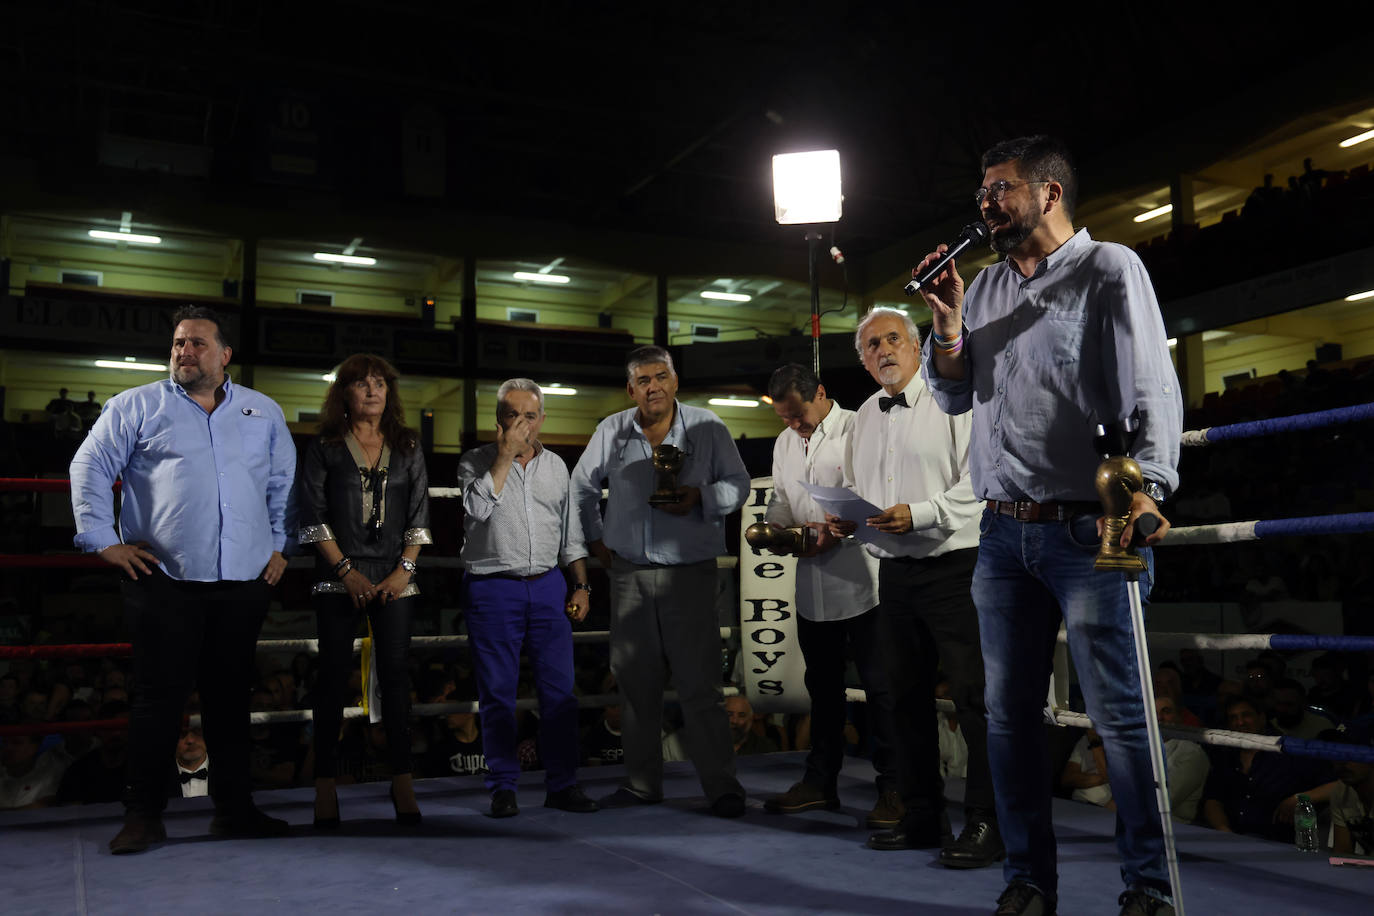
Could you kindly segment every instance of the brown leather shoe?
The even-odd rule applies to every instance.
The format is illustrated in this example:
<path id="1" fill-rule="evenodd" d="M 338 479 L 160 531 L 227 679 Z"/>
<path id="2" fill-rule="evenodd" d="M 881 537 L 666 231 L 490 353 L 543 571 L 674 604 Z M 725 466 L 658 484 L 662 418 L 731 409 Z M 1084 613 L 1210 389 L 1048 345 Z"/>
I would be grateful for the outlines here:
<path id="1" fill-rule="evenodd" d="M 821 789 L 805 782 L 798 782 L 789 788 L 785 793 L 768 798 L 763 805 L 765 812 L 789 814 L 819 808 L 830 810 L 839 810 L 840 802 L 837 796 L 828 795 Z"/>
<path id="2" fill-rule="evenodd" d="M 160 817 L 154 816 L 127 814 L 123 828 L 109 843 L 110 852 L 115 855 L 136 854 L 144 851 L 152 845 L 166 840 L 166 831 Z"/>
<path id="3" fill-rule="evenodd" d="M 905 807 L 898 792 L 894 790 L 881 791 L 877 802 L 867 817 L 866 822 L 867 827 L 875 829 L 888 829 L 895 828 L 900 822 L 905 813 Z"/>

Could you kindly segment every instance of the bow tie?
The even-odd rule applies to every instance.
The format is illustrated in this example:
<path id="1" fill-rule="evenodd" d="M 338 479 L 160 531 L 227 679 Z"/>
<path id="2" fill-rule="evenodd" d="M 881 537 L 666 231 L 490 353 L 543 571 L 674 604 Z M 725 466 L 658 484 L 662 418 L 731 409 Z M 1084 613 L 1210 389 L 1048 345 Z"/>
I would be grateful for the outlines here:
<path id="1" fill-rule="evenodd" d="M 893 397 L 879 397 L 879 406 L 881 412 L 888 413 L 893 406 L 900 406 L 905 408 L 909 406 L 906 400 L 904 391 Z"/>
<path id="2" fill-rule="evenodd" d="M 195 779 L 208 780 L 208 768 L 202 768 L 193 772 L 182 772 L 180 775 L 180 782 L 184 785 Z"/>

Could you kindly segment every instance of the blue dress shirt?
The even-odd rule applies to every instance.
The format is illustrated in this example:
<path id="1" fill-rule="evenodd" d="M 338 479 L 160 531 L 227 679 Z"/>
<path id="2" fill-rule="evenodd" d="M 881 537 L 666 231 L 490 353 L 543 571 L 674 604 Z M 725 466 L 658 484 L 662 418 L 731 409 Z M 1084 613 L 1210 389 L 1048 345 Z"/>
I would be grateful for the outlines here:
<path id="1" fill-rule="evenodd" d="M 1083 228 L 1040 263 L 1032 276 L 1023 278 L 1008 259 L 982 271 L 967 290 L 963 307 L 965 378 L 957 381 L 942 379 L 935 368 L 929 340 L 924 347 L 922 373 L 937 403 L 946 413 L 959 414 L 974 408 L 970 463 L 974 492 L 980 499 L 1096 501 L 1095 474 L 1101 459 L 1092 446 L 1094 425 L 1119 421 L 1139 406 L 1144 420 L 1132 451 L 1145 477 L 1177 490 L 1183 406 L 1159 307 L 1146 270 L 1134 252 L 1119 244 L 1094 242 Z"/>
<path id="2" fill-rule="evenodd" d="M 71 467 L 71 491 L 77 531 L 75 546 L 94 553 L 118 543 L 144 543 L 170 578 L 195 581 L 254 580 L 262 573 L 273 552 L 282 550 L 286 542 L 288 504 L 296 467 L 296 452 L 281 409 L 273 400 L 251 389 L 233 385 L 226 374 L 222 402 L 209 414 L 170 378 L 128 390 L 112 397 L 75 455 Z M 116 532 L 111 488 L 117 478 L 122 479 L 119 528 Z"/>
<path id="3" fill-rule="evenodd" d="M 724 518 L 742 506 L 750 493 L 750 478 L 726 426 L 712 411 L 675 403 L 675 417 L 663 444 L 674 445 L 685 453 L 678 484 L 700 488 L 701 502 L 683 517 L 652 508 L 647 500 L 657 487 L 651 448 L 636 419 L 637 407 L 607 417 L 598 426 L 571 476 L 571 490 L 587 543 L 600 539 L 616 554 L 635 564 L 683 565 L 710 559 L 725 553 Z M 599 508 L 603 478 L 610 483 L 604 523 Z"/>

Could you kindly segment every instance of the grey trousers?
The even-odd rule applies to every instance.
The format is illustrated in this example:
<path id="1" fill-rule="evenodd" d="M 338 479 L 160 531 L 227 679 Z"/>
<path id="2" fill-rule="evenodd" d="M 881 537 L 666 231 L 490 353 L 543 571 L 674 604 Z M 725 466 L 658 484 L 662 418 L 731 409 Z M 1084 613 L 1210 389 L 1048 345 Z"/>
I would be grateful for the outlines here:
<path id="1" fill-rule="evenodd" d="M 731 792 L 743 796 L 744 790 L 735 775 L 734 753 L 721 693 L 721 643 L 715 608 L 716 560 L 681 566 L 640 566 L 616 556 L 611 571 L 611 665 L 622 699 L 622 736 L 627 788 L 644 799 L 662 799 L 663 756 L 661 739 L 663 699 L 670 669 L 685 720 L 683 741 L 709 802 Z"/>

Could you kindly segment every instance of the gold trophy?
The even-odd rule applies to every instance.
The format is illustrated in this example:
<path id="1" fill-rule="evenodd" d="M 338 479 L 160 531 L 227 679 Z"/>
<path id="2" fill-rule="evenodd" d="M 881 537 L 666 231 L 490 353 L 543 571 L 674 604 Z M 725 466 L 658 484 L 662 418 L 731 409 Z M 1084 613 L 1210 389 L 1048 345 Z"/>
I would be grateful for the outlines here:
<path id="1" fill-rule="evenodd" d="M 648 503 L 652 506 L 671 505 L 682 501 L 678 480 L 678 475 L 681 470 L 685 456 L 682 451 L 673 445 L 661 444 L 653 449 L 652 461 L 656 474 L 656 488 L 649 498 Z"/>
<path id="2" fill-rule="evenodd" d="M 1130 549 L 1121 547 L 1120 541 L 1127 522 L 1134 493 L 1142 489 L 1144 481 L 1140 466 L 1128 453 L 1139 428 L 1138 411 L 1118 425 L 1097 425 L 1094 445 L 1103 459 L 1096 472 L 1095 484 L 1105 516 L 1101 539 L 1094 569 L 1141 572 L 1147 569 L 1144 560 Z"/>
<path id="3" fill-rule="evenodd" d="M 784 528 L 776 528 L 764 522 L 749 525 L 745 532 L 745 540 L 754 549 L 766 549 L 776 555 L 789 555 L 798 556 L 815 546 L 817 538 L 816 531 L 809 527 L 803 526 Z"/>

